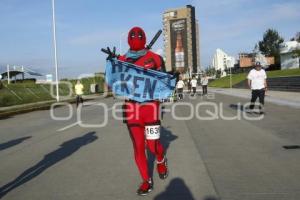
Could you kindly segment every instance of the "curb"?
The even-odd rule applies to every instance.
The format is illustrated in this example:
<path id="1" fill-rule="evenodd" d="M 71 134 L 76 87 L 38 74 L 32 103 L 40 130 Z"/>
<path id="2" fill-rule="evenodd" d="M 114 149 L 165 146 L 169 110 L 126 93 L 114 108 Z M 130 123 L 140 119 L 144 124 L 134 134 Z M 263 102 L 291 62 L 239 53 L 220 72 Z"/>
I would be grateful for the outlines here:
<path id="1" fill-rule="evenodd" d="M 48 101 L 44 103 L 35 102 L 39 105 L 30 105 L 28 106 L 24 105 L 24 107 L 16 108 L 12 108 L 5 111 L 0 111 L 0 120 L 9 118 L 14 115 L 26 113 L 39 110 L 46 110 L 50 109 L 52 104 L 56 102 L 55 100 L 51 101 Z M 77 102 L 76 101 L 76 100 L 74 98 L 70 99 L 63 100 L 60 102 L 67 102 L 72 104 Z M 84 101 L 89 101 L 94 99 L 98 97 L 96 96 L 92 97 L 86 97 Z M 58 106 L 55 107 L 59 107 L 59 104 Z"/>

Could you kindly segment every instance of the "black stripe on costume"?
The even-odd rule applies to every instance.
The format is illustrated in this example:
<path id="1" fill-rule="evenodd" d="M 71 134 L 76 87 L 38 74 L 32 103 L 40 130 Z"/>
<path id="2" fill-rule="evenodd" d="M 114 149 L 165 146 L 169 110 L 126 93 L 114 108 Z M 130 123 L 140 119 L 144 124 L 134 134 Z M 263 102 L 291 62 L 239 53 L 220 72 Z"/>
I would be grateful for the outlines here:
<path id="1" fill-rule="evenodd" d="M 149 125 L 161 125 L 161 121 L 159 120 L 157 121 L 156 121 L 144 123 L 146 125 L 144 126 Z"/>

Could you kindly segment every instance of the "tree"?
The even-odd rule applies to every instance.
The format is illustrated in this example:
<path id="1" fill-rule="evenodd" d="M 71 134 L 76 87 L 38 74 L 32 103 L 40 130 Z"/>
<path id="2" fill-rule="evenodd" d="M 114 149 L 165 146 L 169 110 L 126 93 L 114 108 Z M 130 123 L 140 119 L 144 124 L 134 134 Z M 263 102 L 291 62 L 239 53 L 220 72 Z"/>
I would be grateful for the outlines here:
<path id="1" fill-rule="evenodd" d="M 294 58 L 299 57 L 300 59 L 300 49 L 297 49 L 293 51 L 294 56 L 293 54 L 293 56 Z"/>
<path id="2" fill-rule="evenodd" d="M 215 68 L 211 67 L 207 67 L 209 68 L 206 68 L 205 73 L 206 75 L 211 76 L 215 75 L 216 73 L 216 72 Z"/>
<path id="3" fill-rule="evenodd" d="M 216 70 L 216 78 L 221 78 L 221 72 L 222 74 L 221 70 Z"/>
<path id="4" fill-rule="evenodd" d="M 262 41 L 259 41 L 259 49 L 264 55 L 269 56 L 274 56 L 276 65 L 280 65 L 280 57 L 279 44 L 283 42 L 284 40 L 275 29 L 269 29 L 264 33 Z"/>
<path id="5" fill-rule="evenodd" d="M 289 40 L 291 41 L 295 41 L 300 42 L 300 32 L 297 32 L 295 36 L 294 37 Z"/>
<path id="6" fill-rule="evenodd" d="M 297 32 L 295 36 L 295 40 L 300 43 L 300 32 Z"/>

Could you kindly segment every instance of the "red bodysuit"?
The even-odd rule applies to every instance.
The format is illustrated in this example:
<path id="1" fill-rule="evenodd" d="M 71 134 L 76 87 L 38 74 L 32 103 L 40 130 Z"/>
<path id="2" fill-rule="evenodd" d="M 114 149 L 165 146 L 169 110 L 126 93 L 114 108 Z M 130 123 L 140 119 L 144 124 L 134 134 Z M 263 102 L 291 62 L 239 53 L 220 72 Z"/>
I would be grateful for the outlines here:
<path id="1" fill-rule="evenodd" d="M 126 100 L 124 107 L 124 115 L 126 123 L 128 127 L 133 144 L 134 150 L 135 160 L 140 173 L 143 180 L 145 181 L 149 180 L 148 164 L 145 152 L 146 147 L 155 155 L 158 162 L 162 161 L 164 158 L 164 150 L 159 139 L 152 139 L 150 140 L 145 138 L 145 126 L 154 125 L 160 125 L 160 105 L 159 101 L 152 101 L 141 103 L 130 100 Z M 157 70 L 162 70 L 163 66 L 163 61 L 160 56 L 145 48 L 146 37 L 144 31 L 140 28 L 136 27 L 131 29 L 128 36 L 128 41 L 130 48 L 129 53 L 118 57 L 119 60 L 132 63 L 143 68 Z M 135 55 L 132 57 L 129 55 Z"/>

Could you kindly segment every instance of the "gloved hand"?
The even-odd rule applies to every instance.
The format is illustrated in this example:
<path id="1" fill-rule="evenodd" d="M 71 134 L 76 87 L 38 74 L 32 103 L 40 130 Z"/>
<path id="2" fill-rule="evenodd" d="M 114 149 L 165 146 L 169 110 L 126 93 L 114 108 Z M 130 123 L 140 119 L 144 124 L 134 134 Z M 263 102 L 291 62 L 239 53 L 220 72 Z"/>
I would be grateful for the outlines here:
<path id="1" fill-rule="evenodd" d="M 179 76 L 182 74 L 180 72 L 176 71 L 170 71 L 166 73 L 173 75 L 175 78 L 176 76 L 176 84 L 179 80 Z"/>
<path id="2" fill-rule="evenodd" d="M 108 57 L 105 59 L 110 60 L 114 58 L 118 58 L 120 56 L 116 54 L 116 49 L 117 48 L 113 47 L 113 51 L 111 51 L 111 50 L 108 46 L 107 49 L 102 48 L 101 51 L 109 55 L 108 56 Z"/>

